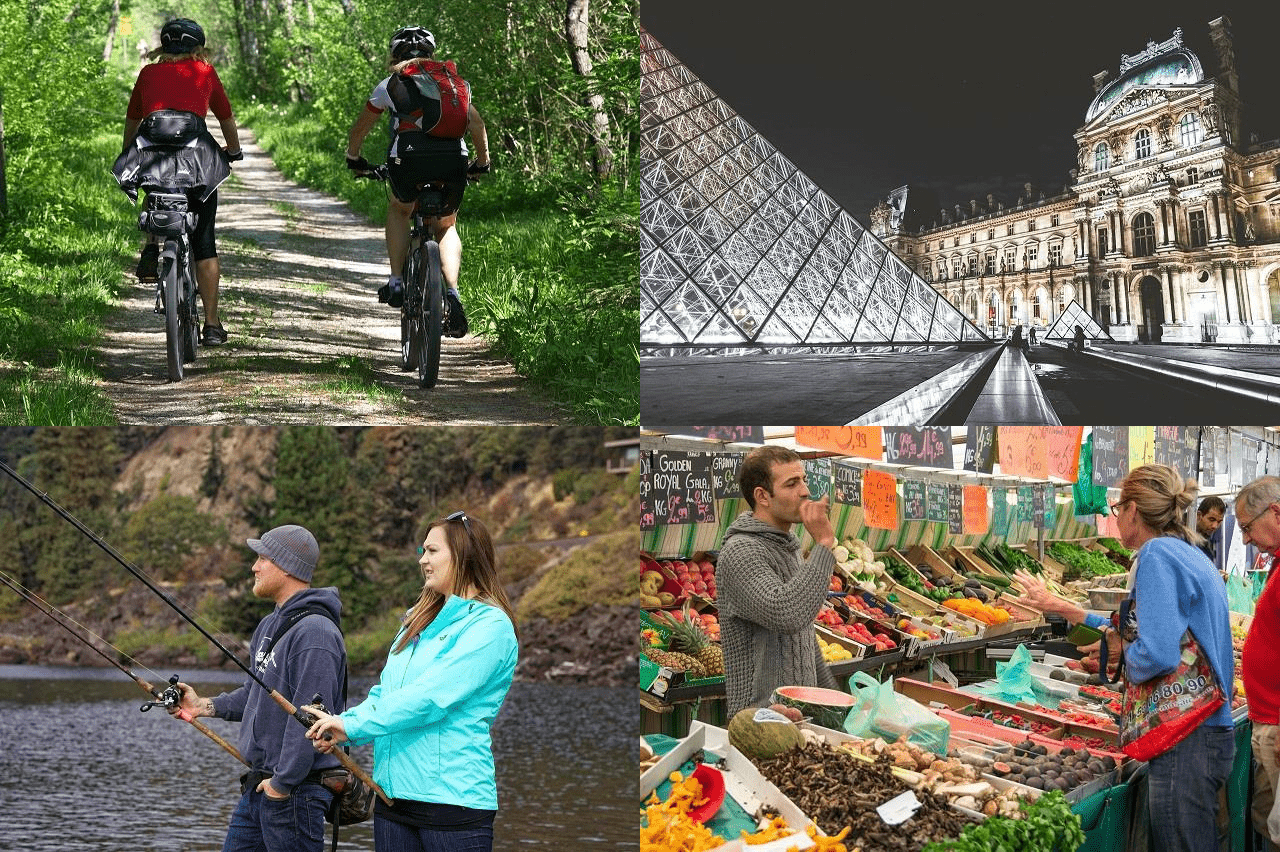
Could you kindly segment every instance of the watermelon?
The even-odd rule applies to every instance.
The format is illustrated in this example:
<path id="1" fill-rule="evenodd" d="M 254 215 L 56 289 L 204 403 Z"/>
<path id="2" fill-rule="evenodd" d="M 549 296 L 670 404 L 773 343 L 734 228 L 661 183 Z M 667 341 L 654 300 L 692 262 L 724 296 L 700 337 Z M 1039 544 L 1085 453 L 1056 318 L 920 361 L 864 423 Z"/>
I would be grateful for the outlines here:
<path id="1" fill-rule="evenodd" d="M 727 728 L 730 744 L 753 761 L 768 760 L 794 747 L 803 745 L 804 740 L 799 728 L 791 721 L 771 710 L 751 707 L 741 710 L 731 719 Z"/>
<path id="2" fill-rule="evenodd" d="M 844 720 L 855 703 L 854 697 L 848 693 L 816 687 L 788 686 L 775 688 L 773 702 L 797 708 L 816 725 L 835 730 L 843 730 Z"/>

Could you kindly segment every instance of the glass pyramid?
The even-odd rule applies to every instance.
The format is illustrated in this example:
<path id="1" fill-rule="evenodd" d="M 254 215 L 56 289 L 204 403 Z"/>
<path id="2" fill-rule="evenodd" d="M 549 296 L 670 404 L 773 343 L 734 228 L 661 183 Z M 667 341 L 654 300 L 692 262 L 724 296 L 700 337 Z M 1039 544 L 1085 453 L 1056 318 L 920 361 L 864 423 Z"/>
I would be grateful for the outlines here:
<path id="1" fill-rule="evenodd" d="M 989 338 L 813 183 L 645 30 L 641 29 L 641 353 L 824 350 L 864 351 L 889 345 L 982 342 Z"/>
<path id="2" fill-rule="evenodd" d="M 1095 339 L 1112 340 L 1111 336 L 1101 327 L 1099 323 L 1084 310 L 1077 301 L 1072 300 L 1063 312 L 1051 325 L 1044 335 L 1044 339 L 1061 339 L 1070 340 L 1074 338 L 1076 324 L 1082 325 L 1086 339 Z"/>

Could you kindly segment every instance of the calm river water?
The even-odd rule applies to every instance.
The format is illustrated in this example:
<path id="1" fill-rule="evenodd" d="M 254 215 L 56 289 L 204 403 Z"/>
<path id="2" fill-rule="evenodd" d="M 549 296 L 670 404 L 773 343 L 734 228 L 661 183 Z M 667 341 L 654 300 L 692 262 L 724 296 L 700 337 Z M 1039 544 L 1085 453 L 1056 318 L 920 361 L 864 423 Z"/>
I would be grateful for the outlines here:
<path id="1" fill-rule="evenodd" d="M 0 851 L 45 852 L 78 849 L 100 852 L 218 852 L 237 795 L 240 763 L 192 728 L 169 717 L 163 710 L 137 711 L 148 696 L 116 670 L 0 666 L 0 811 Z M 515 683 L 493 730 L 500 810 L 495 825 L 495 850 L 609 850 L 636 847 L 637 713 L 632 689 Z M 229 672 L 185 672 L 181 676 L 207 696 L 233 687 L 237 681 Z M 371 823 L 343 828 L 339 850 L 373 850 Z M 237 724 L 205 719 L 210 728 L 235 745 Z M 351 683 L 352 701 L 364 697 L 372 681 Z M 355 758 L 368 768 L 372 749 L 355 749 Z M 166 678 L 141 672 L 143 676 L 161 684 Z"/>

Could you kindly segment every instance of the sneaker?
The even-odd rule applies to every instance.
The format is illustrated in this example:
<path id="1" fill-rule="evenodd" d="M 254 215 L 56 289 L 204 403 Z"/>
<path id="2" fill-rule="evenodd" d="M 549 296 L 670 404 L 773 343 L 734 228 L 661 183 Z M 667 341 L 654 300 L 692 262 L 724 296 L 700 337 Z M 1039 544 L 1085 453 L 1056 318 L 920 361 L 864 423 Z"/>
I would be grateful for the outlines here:
<path id="1" fill-rule="evenodd" d="M 458 295 L 452 291 L 446 291 L 445 295 L 447 311 L 446 316 L 447 322 L 446 335 L 455 338 L 462 338 L 468 334 L 469 327 L 463 307 Z"/>
<path id="2" fill-rule="evenodd" d="M 206 346 L 218 346 L 226 343 L 228 339 L 227 332 L 219 325 L 211 325 L 207 323 L 203 326 L 202 337 L 202 344 Z"/>
<path id="3" fill-rule="evenodd" d="M 404 289 L 403 282 L 397 279 L 392 279 L 377 290 L 379 303 L 385 303 L 394 308 L 398 308 L 403 305 Z"/>
<path id="4" fill-rule="evenodd" d="M 137 278 L 142 281 L 156 281 L 158 277 L 158 264 L 159 244 L 149 243 L 143 248 L 136 272 Z"/>

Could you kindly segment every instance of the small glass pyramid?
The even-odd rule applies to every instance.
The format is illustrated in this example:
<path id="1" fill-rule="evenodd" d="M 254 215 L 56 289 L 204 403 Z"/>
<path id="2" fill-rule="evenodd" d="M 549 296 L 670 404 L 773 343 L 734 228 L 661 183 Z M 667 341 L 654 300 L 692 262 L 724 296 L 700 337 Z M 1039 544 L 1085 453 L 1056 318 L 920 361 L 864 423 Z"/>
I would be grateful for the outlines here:
<path id="1" fill-rule="evenodd" d="M 1076 325 L 1082 326 L 1086 339 L 1093 339 L 1112 340 L 1111 336 L 1103 329 L 1096 320 L 1092 317 L 1073 299 L 1066 307 L 1062 314 L 1055 320 L 1044 334 L 1044 339 L 1062 339 L 1069 340 L 1074 339 Z"/>
<path id="2" fill-rule="evenodd" d="M 859 352 L 875 346 L 985 342 L 989 338 L 901 261 L 732 110 L 650 34 L 641 29 L 641 353 L 822 350 Z"/>

